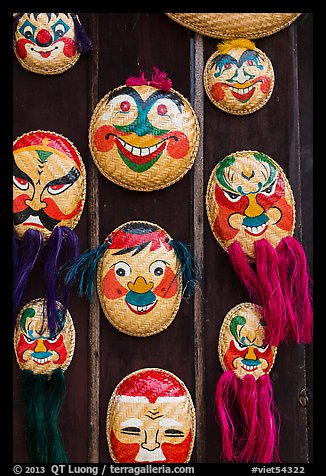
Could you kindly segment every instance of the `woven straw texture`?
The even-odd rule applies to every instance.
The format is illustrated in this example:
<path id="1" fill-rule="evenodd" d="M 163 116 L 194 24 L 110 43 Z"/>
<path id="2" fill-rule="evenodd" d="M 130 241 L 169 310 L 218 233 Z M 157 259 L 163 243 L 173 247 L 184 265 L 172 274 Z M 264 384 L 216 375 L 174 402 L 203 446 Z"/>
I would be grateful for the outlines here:
<path id="1" fill-rule="evenodd" d="M 18 316 L 14 336 L 14 348 L 18 364 L 22 370 L 29 370 L 36 374 L 50 374 L 59 367 L 64 371 L 68 368 L 73 356 L 75 347 L 75 330 L 72 318 L 68 310 L 66 312 L 66 318 L 65 323 L 61 331 L 55 336 L 50 336 L 47 326 L 46 304 L 44 298 L 39 298 L 31 301 L 22 308 Z M 62 310 L 62 305 L 57 301 L 58 308 Z"/>
<path id="2" fill-rule="evenodd" d="M 231 153 L 215 166 L 209 178 L 206 194 L 206 209 L 208 218 L 213 234 L 220 245 L 225 251 L 232 242 L 238 241 L 247 257 L 251 261 L 255 260 L 254 242 L 265 237 L 275 248 L 282 238 L 293 235 L 295 224 L 295 203 L 291 187 L 281 167 L 270 157 L 257 151 L 245 150 Z"/>
<path id="3" fill-rule="evenodd" d="M 16 29 L 14 33 L 13 46 L 14 52 L 20 64 L 29 71 L 40 74 L 47 75 L 52 75 L 62 73 L 68 70 L 76 63 L 80 56 L 78 51 L 75 39 L 75 29 L 72 17 L 63 13 L 56 14 L 52 13 L 50 20 L 45 12 L 37 15 L 24 13 L 18 21 Z M 58 20 L 62 20 L 63 23 L 58 24 Z M 61 25 L 66 25 L 66 29 Z"/>
<path id="4" fill-rule="evenodd" d="M 234 371 L 238 378 L 242 378 L 247 375 L 252 375 L 256 380 L 262 376 L 268 374 L 272 369 L 275 359 L 277 351 L 277 347 L 268 345 L 264 347 L 265 330 L 261 323 L 262 315 L 262 308 L 255 304 L 246 302 L 239 304 L 230 310 L 226 315 L 223 321 L 220 331 L 218 345 L 218 353 L 220 362 L 224 371 L 230 370 Z"/>
<path id="5" fill-rule="evenodd" d="M 193 450 L 196 432 L 196 419 L 195 410 L 190 393 L 182 380 L 169 371 L 158 368 L 144 368 L 131 373 L 121 380 L 113 392 L 108 404 L 106 423 L 107 440 L 110 454 L 114 462 L 150 462 L 185 463 L 189 461 Z"/>
<path id="6" fill-rule="evenodd" d="M 161 228 L 157 225 L 146 221 L 130 221 L 116 228 L 107 239 L 112 238 L 112 244 L 104 254 L 99 263 L 97 273 L 97 289 L 102 309 L 109 322 L 121 332 L 134 336 L 144 337 L 159 333 L 167 328 L 173 321 L 178 311 L 182 296 L 182 282 L 181 265 L 172 247 L 165 242 L 172 238 Z M 149 227 L 157 230 L 151 234 L 145 230 Z M 131 233 L 124 233 L 125 229 L 131 229 Z M 144 229 L 144 234 L 140 231 Z"/>
<path id="7" fill-rule="evenodd" d="M 13 198 L 14 220 L 14 227 L 17 237 L 21 238 L 28 229 L 34 229 L 40 231 L 46 240 L 50 237 L 55 226 L 66 226 L 73 230 L 79 221 L 84 207 L 86 191 L 86 171 L 81 156 L 72 142 L 60 134 L 49 131 L 38 130 L 26 133 L 16 139 L 13 144 L 14 164 Z"/>
<path id="8" fill-rule="evenodd" d="M 285 28 L 295 21 L 302 13 L 166 13 L 170 18 L 187 28 L 203 35 L 214 38 L 228 39 L 240 37 L 245 37 L 253 39 L 264 37 L 275 33 Z"/>
<path id="9" fill-rule="evenodd" d="M 121 86 L 106 94 L 99 102 L 95 108 L 91 120 L 89 130 L 89 145 L 93 159 L 102 174 L 111 181 L 130 190 L 149 191 L 165 188 L 180 180 L 192 167 L 198 150 L 200 133 L 198 121 L 193 109 L 187 99 L 171 88 L 168 93 L 148 85 L 141 85 L 131 87 Z"/>
<path id="10" fill-rule="evenodd" d="M 271 96 L 274 86 L 274 72 L 272 64 L 269 58 L 251 42 L 253 49 L 251 47 L 237 46 L 237 40 L 230 40 L 230 47 L 227 51 L 227 55 L 233 57 L 236 62 L 241 58 L 244 52 L 252 51 L 251 55 L 240 68 L 235 64 L 228 63 L 228 69 L 221 65 L 221 54 L 218 50 L 211 55 L 205 66 L 203 75 L 205 90 L 212 103 L 220 109 L 228 113 L 239 115 L 244 115 L 252 113 L 264 106 Z M 218 74 L 217 78 L 214 74 Z"/>

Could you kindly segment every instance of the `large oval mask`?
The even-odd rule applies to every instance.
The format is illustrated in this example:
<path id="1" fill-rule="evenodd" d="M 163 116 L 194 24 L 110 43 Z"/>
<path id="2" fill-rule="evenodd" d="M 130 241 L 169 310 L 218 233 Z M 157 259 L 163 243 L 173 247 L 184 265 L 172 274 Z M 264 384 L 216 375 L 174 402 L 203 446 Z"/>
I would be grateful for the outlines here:
<path id="1" fill-rule="evenodd" d="M 293 235 L 295 222 L 295 207 L 293 195 L 290 185 L 281 167 L 267 155 L 257 151 L 246 150 L 230 154 L 217 164 L 211 174 L 208 184 L 206 196 L 206 206 L 208 218 L 213 234 L 222 247 L 227 250 L 228 246 L 235 241 L 239 242 L 248 259 L 254 260 L 254 242 L 263 238 L 267 239 L 275 248 L 282 238 Z"/>
<path id="2" fill-rule="evenodd" d="M 75 331 L 73 322 L 70 314 L 67 310 L 64 316 L 63 312 L 62 305 L 57 301 L 58 313 L 61 323 L 56 332 L 51 334 L 48 328 L 47 321 L 46 306 L 44 298 L 39 298 L 30 302 L 23 307 L 18 316 L 14 336 L 14 345 L 17 362 L 22 370 L 29 370 L 36 374 L 50 374 L 55 370 L 59 368 L 65 371 L 69 365 L 73 356 L 75 344 Z"/>
<path id="3" fill-rule="evenodd" d="M 55 226 L 65 226 L 72 229 L 77 225 L 83 210 L 86 191 L 86 176 L 84 164 L 77 149 L 69 140 L 57 133 L 39 130 L 27 133 L 16 139 L 13 145 L 13 212 L 14 228 L 17 235 L 20 239 L 28 229 L 34 229 L 39 231 L 44 235 L 45 239 L 49 238 Z"/>
<path id="4" fill-rule="evenodd" d="M 199 125 L 194 112 L 189 102 L 179 93 L 171 88 L 166 91 L 150 85 L 139 85 L 118 87 L 103 97 L 94 110 L 89 128 L 89 141 L 91 153 L 95 163 L 103 175 L 115 183 L 132 190 L 149 191 L 168 187 L 183 177 L 192 166 L 195 159 L 199 143 Z"/>
<path id="5" fill-rule="evenodd" d="M 185 463 L 189 461 L 193 448 L 196 428 L 195 411 L 190 394 L 184 383 L 172 373 L 158 368 L 146 368 L 134 372 L 125 377 L 116 387 L 109 401 L 106 424 L 107 438 L 110 454 L 114 462 L 121 463 Z"/>
<path id="6" fill-rule="evenodd" d="M 265 327 L 263 322 L 262 309 L 261 307 L 252 303 L 241 303 L 230 310 L 225 317 L 220 332 L 218 345 L 219 359 L 222 367 L 224 371 L 231 370 L 241 379 L 247 375 L 252 375 L 256 380 L 264 375 L 268 374 L 273 366 L 277 351 L 277 347 L 269 345 L 265 343 Z"/>
<path id="7" fill-rule="evenodd" d="M 119 331 L 136 336 L 148 336 L 160 332 L 170 325 L 178 310 L 182 295 L 182 282 L 181 265 L 173 248 L 169 243 L 170 237 L 163 229 L 152 223 L 140 221 L 133 221 L 120 226 L 109 235 L 106 240 L 110 244 L 99 263 L 97 274 L 97 288 L 103 311 L 108 319 Z"/>

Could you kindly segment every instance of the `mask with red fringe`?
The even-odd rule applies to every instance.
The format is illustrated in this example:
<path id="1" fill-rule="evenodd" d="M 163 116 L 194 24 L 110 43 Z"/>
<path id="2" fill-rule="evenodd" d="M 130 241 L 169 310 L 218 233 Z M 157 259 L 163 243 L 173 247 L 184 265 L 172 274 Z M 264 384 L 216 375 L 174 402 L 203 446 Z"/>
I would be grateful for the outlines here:
<path id="1" fill-rule="evenodd" d="M 267 155 L 257 151 L 246 150 L 230 154 L 215 166 L 209 180 L 206 196 L 207 215 L 213 234 L 222 247 L 227 251 L 234 269 L 246 287 L 252 300 L 262 306 L 264 319 L 266 323 L 266 341 L 273 346 L 285 340 L 294 340 L 300 343 L 310 343 L 312 339 L 312 325 L 313 315 L 310 288 L 310 279 L 306 257 L 303 247 L 293 236 L 295 224 L 295 207 L 293 195 L 290 185 L 281 167 Z"/>
<path id="2" fill-rule="evenodd" d="M 14 257 L 14 287 L 13 291 L 14 311 L 14 320 L 16 319 L 17 311 L 24 297 L 25 289 L 32 271 L 37 263 L 44 263 L 45 287 L 45 292 L 48 320 L 48 326 L 51 332 L 55 332 L 60 324 L 57 317 L 56 300 L 60 294 L 59 299 L 65 309 L 67 304 L 71 288 L 63 285 L 59 275 L 59 270 L 66 261 L 78 257 L 78 239 L 73 230 L 81 216 L 85 200 L 86 186 L 86 174 L 84 165 L 79 153 L 74 145 L 67 139 L 59 134 L 53 132 L 37 130 L 23 134 L 14 141 L 13 148 L 13 207 L 14 239 L 13 243 Z"/>
<path id="3" fill-rule="evenodd" d="M 262 307 L 251 303 L 241 303 L 229 311 L 225 317 L 220 332 L 218 345 L 219 359 L 224 372 L 216 385 L 215 401 L 216 419 L 220 427 L 222 435 L 222 447 L 221 458 L 227 461 L 241 463 L 268 463 L 280 461 L 278 447 L 279 441 L 280 418 L 274 403 L 272 383 L 269 375 L 275 360 L 277 348 L 265 343 L 265 328 L 263 324 Z"/>

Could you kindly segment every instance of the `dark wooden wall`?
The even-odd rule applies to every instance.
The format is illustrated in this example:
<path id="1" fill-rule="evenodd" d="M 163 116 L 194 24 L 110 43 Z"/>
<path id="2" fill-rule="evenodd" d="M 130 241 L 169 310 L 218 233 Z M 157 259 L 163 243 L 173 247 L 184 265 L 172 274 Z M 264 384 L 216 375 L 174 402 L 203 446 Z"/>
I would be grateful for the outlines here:
<path id="1" fill-rule="evenodd" d="M 221 442 L 220 432 L 214 421 L 213 405 L 215 385 L 222 372 L 217 356 L 217 343 L 220 326 L 225 315 L 233 306 L 249 298 L 232 269 L 227 255 L 217 243 L 210 230 L 204 206 L 204 199 L 208 178 L 215 164 L 231 152 L 244 149 L 255 149 L 264 152 L 279 163 L 289 178 L 296 201 L 297 222 L 295 235 L 303 244 L 312 268 L 312 34 L 313 14 L 304 14 L 291 26 L 273 35 L 255 41 L 257 46 L 267 54 L 273 63 L 275 74 L 275 86 L 270 101 L 257 112 L 243 117 L 230 115 L 216 108 L 207 97 L 203 88 L 202 73 L 205 63 L 216 47 L 217 40 L 198 35 L 174 22 L 162 13 L 81 13 L 80 18 L 95 47 L 90 54 L 82 56 L 73 68 L 62 74 L 51 76 L 38 75 L 25 70 L 13 58 L 13 139 L 25 132 L 37 129 L 51 130 L 64 135 L 76 145 L 86 163 L 88 183 L 86 205 L 76 231 L 82 251 L 103 241 L 107 234 L 120 224 L 133 219 L 143 219 L 159 224 L 174 238 L 191 244 L 203 263 L 203 282 L 195 297 L 183 302 L 173 323 L 162 333 L 146 338 L 133 337 L 120 333 L 107 321 L 95 297 L 91 305 L 74 293 L 69 306 L 76 328 L 76 346 L 73 360 L 66 372 L 67 394 L 60 418 L 60 425 L 70 463 L 111 462 L 106 441 L 105 424 L 107 404 L 114 387 L 128 373 L 143 367 L 160 367 L 172 371 L 185 382 L 192 395 L 197 410 L 197 436 L 191 462 L 218 462 Z M 151 72 L 153 64 L 168 72 L 174 88 L 190 99 L 201 123 L 201 143 L 194 167 L 184 178 L 169 188 L 149 193 L 130 191 L 111 183 L 100 174 L 93 163 L 88 147 L 88 127 L 92 111 L 99 99 L 115 87 L 123 84 L 129 75 L 137 75 L 140 69 Z M 275 365 L 271 373 L 276 404 L 282 417 L 280 440 L 281 461 L 287 463 L 312 462 L 312 345 L 281 344 L 279 348 Z M 13 369 L 14 400 L 13 433 L 14 462 L 29 462 L 24 441 L 24 409 L 20 403 L 21 372 L 14 358 Z M 41 297 L 43 292 L 39 269 L 34 272 L 28 287 L 27 299 Z"/>

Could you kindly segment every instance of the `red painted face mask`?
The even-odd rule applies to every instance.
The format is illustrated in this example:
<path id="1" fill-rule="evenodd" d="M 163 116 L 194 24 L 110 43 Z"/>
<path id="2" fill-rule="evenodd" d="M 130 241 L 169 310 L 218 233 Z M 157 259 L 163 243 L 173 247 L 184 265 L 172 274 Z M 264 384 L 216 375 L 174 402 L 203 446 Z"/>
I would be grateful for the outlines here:
<path id="1" fill-rule="evenodd" d="M 84 207 L 86 188 L 86 174 L 84 165 L 78 150 L 69 140 L 57 133 L 39 130 L 23 134 L 14 141 L 13 148 L 13 203 L 14 249 L 16 262 L 14 280 L 14 312 L 16 318 L 16 313 L 23 296 L 25 287 L 30 274 L 36 262 L 44 258 L 44 270 L 46 285 L 46 296 L 48 307 L 48 325 L 51 332 L 55 332 L 57 323 L 55 303 L 58 283 L 58 270 L 67 259 L 73 259 L 77 256 L 78 246 L 78 240 L 73 230 L 78 223 Z M 65 291 L 65 297 L 61 296 L 62 304 L 66 308 L 69 291 L 69 286 Z"/>

